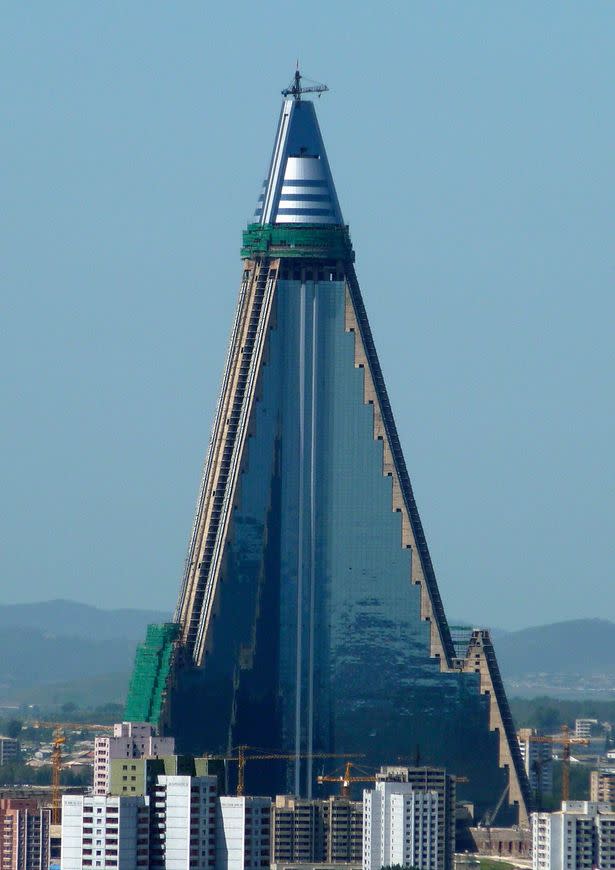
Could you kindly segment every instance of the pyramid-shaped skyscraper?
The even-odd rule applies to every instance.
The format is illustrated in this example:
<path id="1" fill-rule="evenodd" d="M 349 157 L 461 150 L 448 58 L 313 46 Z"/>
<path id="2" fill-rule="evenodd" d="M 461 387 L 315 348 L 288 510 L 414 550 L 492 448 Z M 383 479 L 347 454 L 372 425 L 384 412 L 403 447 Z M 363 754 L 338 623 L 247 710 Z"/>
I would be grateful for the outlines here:
<path id="1" fill-rule="evenodd" d="M 291 792 L 309 796 L 325 762 L 318 754 L 361 753 L 363 766 L 419 760 L 468 779 L 458 786 L 460 795 L 474 801 L 478 817 L 501 803 L 499 820 L 526 820 L 531 796 L 489 633 L 480 629 L 452 631 L 447 622 L 354 267 L 354 253 L 338 200 L 313 103 L 304 97 L 299 76 L 282 106 L 270 165 L 252 221 L 244 233 L 239 299 L 174 622 L 152 627 L 138 650 L 126 710 L 127 719 L 152 721 L 175 736 L 180 752 L 225 754 L 242 744 L 297 756 L 287 761 L 246 765 L 247 790 L 260 793 Z"/>

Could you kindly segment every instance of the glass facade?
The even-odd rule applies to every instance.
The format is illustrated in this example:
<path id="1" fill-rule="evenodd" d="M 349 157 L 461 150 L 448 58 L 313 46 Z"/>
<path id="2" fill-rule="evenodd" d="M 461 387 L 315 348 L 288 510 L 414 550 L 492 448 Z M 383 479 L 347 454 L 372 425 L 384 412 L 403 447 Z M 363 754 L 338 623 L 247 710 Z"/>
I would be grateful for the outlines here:
<path id="1" fill-rule="evenodd" d="M 404 762 L 439 765 L 469 780 L 458 792 L 473 797 L 478 815 L 496 802 L 508 782 L 507 771 L 498 767 L 498 734 L 489 730 L 489 698 L 480 694 L 478 673 L 441 673 L 438 660 L 430 656 L 429 624 L 420 619 L 420 591 L 410 580 L 411 552 L 401 545 L 401 515 L 392 510 L 392 478 L 383 475 L 383 443 L 374 439 L 373 406 L 364 402 L 364 370 L 354 366 L 354 333 L 345 331 L 346 284 L 342 281 L 307 282 L 278 280 L 273 315 L 226 551 L 204 667 L 179 667 L 169 707 L 170 723 L 180 753 L 226 752 L 238 744 L 287 753 L 361 753 L 363 765 Z M 247 790 L 254 793 L 313 792 L 316 774 L 341 766 L 342 760 L 306 759 L 295 762 L 250 762 L 246 769 Z"/>

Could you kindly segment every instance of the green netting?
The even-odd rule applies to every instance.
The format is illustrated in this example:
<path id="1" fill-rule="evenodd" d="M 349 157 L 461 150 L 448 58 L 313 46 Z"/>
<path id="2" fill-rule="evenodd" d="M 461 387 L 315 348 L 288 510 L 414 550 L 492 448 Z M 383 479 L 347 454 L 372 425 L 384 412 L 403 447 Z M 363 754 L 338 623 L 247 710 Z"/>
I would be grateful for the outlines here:
<path id="1" fill-rule="evenodd" d="M 155 725 L 159 724 L 172 663 L 174 645 L 179 633 L 180 626 L 175 623 L 166 623 L 162 624 L 149 624 L 145 641 L 137 646 L 133 672 L 129 687 L 125 710 L 125 721 L 149 722 Z"/>
<path id="2" fill-rule="evenodd" d="M 266 254 L 271 257 L 295 257 L 338 260 L 354 262 L 354 254 L 347 226 L 295 226 L 250 224 L 243 233 L 243 245 L 241 251 L 242 258 L 251 258 Z"/>

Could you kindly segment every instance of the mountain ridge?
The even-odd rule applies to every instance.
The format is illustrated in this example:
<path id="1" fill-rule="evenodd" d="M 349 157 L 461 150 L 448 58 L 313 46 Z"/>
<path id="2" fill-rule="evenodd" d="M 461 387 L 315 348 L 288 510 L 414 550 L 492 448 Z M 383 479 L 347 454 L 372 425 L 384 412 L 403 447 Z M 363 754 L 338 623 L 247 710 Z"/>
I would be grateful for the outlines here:
<path id="1" fill-rule="evenodd" d="M 147 623 L 169 621 L 171 615 L 163 611 L 122 608 L 108 610 L 64 599 L 29 604 L 0 605 L 0 704 L 45 703 L 52 697 L 82 703 L 86 700 L 117 701 L 128 682 L 137 643 L 144 639 Z M 493 630 L 494 646 L 508 694 L 530 696 L 546 693 L 563 698 L 572 685 L 575 694 L 607 695 L 615 684 L 615 622 L 600 618 L 563 621 L 511 631 Z"/>

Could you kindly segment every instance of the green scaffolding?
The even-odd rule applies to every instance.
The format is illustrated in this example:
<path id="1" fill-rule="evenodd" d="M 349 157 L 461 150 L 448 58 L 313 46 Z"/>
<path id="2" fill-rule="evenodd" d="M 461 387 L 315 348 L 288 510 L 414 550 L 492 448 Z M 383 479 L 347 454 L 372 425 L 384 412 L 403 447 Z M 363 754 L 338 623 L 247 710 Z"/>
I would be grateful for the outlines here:
<path id="1" fill-rule="evenodd" d="M 125 710 L 125 721 L 147 722 L 158 726 L 171 670 L 174 646 L 179 634 L 180 625 L 174 623 L 149 624 L 145 641 L 137 646 L 134 668 L 129 687 Z"/>
<path id="2" fill-rule="evenodd" d="M 270 257 L 327 259 L 355 262 L 348 226 L 272 225 L 250 224 L 243 233 L 242 258 L 252 258 L 266 255 Z"/>

